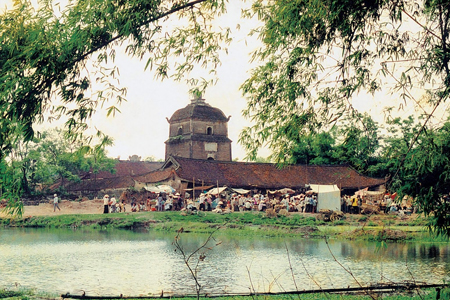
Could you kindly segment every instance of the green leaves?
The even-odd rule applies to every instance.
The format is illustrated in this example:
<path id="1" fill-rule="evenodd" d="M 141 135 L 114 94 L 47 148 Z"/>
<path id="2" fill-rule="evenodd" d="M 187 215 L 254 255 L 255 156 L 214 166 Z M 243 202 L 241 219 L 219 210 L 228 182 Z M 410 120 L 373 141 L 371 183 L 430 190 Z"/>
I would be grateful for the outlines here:
<path id="1" fill-rule="evenodd" d="M 244 144 L 248 152 L 248 158 L 256 159 L 259 147 L 266 146 L 272 151 L 272 159 L 281 164 L 300 162 L 321 163 L 341 161 L 349 163 L 358 170 L 380 176 L 391 175 L 392 188 L 415 196 L 421 209 L 436 222 L 430 226 L 439 233 L 449 235 L 448 208 L 439 202 L 448 191 L 442 187 L 449 185 L 447 172 L 448 160 L 442 139 L 446 140 L 445 126 L 428 124 L 444 102 L 448 101 L 450 89 L 450 26 L 450 7 L 441 1 L 331 0 L 260 1 L 255 0 L 251 9 L 245 12 L 246 17 L 257 17 L 264 24 L 251 33 L 258 35 L 264 45 L 253 53 L 253 60 L 259 64 L 240 88 L 248 101 L 244 113 L 254 124 L 243 130 L 239 141 Z M 413 125 L 412 119 L 388 125 L 388 130 L 396 130 L 402 137 L 390 136 L 379 144 L 378 128 L 369 118 L 362 116 L 354 107 L 354 101 L 363 91 L 376 95 L 380 90 L 385 95 L 392 94 L 410 105 L 417 107 L 416 115 L 426 115 L 421 125 Z M 321 140 L 323 135 L 334 128 L 337 132 L 332 156 L 318 150 L 314 143 Z"/>
<path id="2" fill-rule="evenodd" d="M 72 136 L 66 134 L 60 130 L 54 131 L 44 132 L 31 141 L 17 140 L 10 150 L 8 158 L 0 161 L 0 188 L 3 193 L 3 197 L 8 200 L 7 212 L 11 214 L 21 214 L 23 209 L 20 199 L 23 196 L 31 196 L 46 193 L 49 187 L 57 185 L 63 192 L 65 183 L 69 181 L 80 181 L 80 176 L 90 171 L 96 176 L 101 171 L 115 172 L 116 160 L 107 157 L 106 147 L 113 145 L 113 140 L 99 131 L 96 136 L 86 140 L 74 140 Z"/>
<path id="3" fill-rule="evenodd" d="M 401 154 L 401 157 L 393 157 L 396 169 L 392 183 L 392 188 L 399 191 L 400 195 L 409 195 L 415 198 L 415 203 L 419 210 L 429 217 L 429 228 L 436 233 L 441 235 L 450 236 L 450 208 L 448 197 L 450 191 L 449 184 L 450 175 L 449 171 L 450 159 L 450 124 L 448 121 L 442 126 L 434 130 L 429 128 L 421 131 L 418 125 L 412 125 L 412 119 L 411 118 L 405 122 L 396 124 L 401 126 L 402 134 L 398 138 L 394 138 L 389 141 L 392 145 L 391 148 Z M 415 139 L 415 144 L 407 143 Z"/>
<path id="4" fill-rule="evenodd" d="M 147 68 L 155 67 L 158 75 L 162 78 L 172 76 L 179 81 L 197 65 L 213 69 L 219 64 L 218 54 L 230 40 L 228 28 L 214 31 L 211 23 L 215 16 L 224 12 L 224 0 L 184 0 L 162 1 L 134 0 L 127 1 L 107 0 L 78 0 L 58 9 L 52 6 L 52 1 L 42 1 L 37 10 L 27 1 L 17 1 L 13 9 L 6 12 L 0 16 L 0 99 L 0 130 L 6 135 L 15 134 L 8 125 L 9 120 L 23 125 L 23 132 L 28 140 L 33 136 L 32 125 L 36 122 L 42 120 L 44 113 L 57 113 L 50 118 L 68 117 L 66 127 L 76 136 L 82 135 L 92 114 L 108 101 L 114 100 L 119 104 L 124 100 L 126 89 L 118 87 L 114 83 L 119 70 L 115 68 L 109 70 L 106 64 L 115 61 L 114 47 L 123 43 L 128 54 L 140 58 L 148 57 Z M 169 27 L 164 32 L 161 23 L 170 17 L 179 18 L 178 25 Z M 173 55 L 183 57 L 185 62 L 177 61 L 172 70 L 168 58 Z M 114 105 L 107 105 L 107 115 L 113 115 L 120 110 Z M 211 81 L 206 81 L 193 88 L 203 87 Z M 52 107 L 56 100 L 61 100 L 63 104 Z M 85 70 L 88 65 L 92 65 L 87 76 Z M 188 77 L 189 83 L 198 82 Z"/>

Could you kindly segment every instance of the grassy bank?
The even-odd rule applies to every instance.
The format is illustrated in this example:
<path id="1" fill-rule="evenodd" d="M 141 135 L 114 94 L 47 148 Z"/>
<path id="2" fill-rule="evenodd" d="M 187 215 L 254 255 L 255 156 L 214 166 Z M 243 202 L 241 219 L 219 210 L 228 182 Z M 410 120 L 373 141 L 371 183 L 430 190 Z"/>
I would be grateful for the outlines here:
<path id="1" fill-rule="evenodd" d="M 447 241 L 446 239 L 433 237 L 425 229 L 426 220 L 419 218 L 412 218 L 408 220 L 402 220 L 394 216 L 373 216 L 349 215 L 343 220 L 332 222 L 324 222 L 311 215 L 293 214 L 286 216 L 268 217 L 263 213 L 250 212 L 246 213 L 219 214 L 207 212 L 202 212 L 191 214 L 179 212 L 142 212 L 138 213 L 129 213 L 80 215 L 37 216 L 20 218 L 0 218 L 0 224 L 4 226 L 17 227 L 72 228 L 86 227 L 96 229 L 110 229 L 114 228 L 134 230 L 138 229 L 174 232 L 183 227 L 185 232 L 210 233 L 220 227 L 227 230 L 220 230 L 219 234 L 270 236 L 293 236 L 319 238 L 325 236 L 335 238 L 373 240 L 390 240 L 394 241 L 415 240 Z"/>
<path id="2" fill-rule="evenodd" d="M 374 299 L 372 296 L 377 299 L 376 294 L 371 295 L 361 294 L 332 294 L 319 293 L 315 294 L 289 295 L 275 295 L 253 296 L 240 296 L 218 297 L 213 298 L 205 297 L 201 297 L 201 299 L 234 300 L 290 300 L 294 299 L 311 300 L 327 299 L 332 300 L 346 299 L 351 300 L 357 300 Z M 411 299 L 415 300 L 422 299 L 438 299 L 436 289 L 422 289 L 420 290 L 415 290 L 403 291 L 387 294 L 382 294 L 382 299 L 391 300 L 402 300 Z M 62 299 L 57 295 L 45 294 L 28 290 L 0 290 L 0 299 L 16 300 L 37 299 Z M 440 299 L 450 299 L 450 288 L 440 290 Z M 197 298 L 188 297 L 178 298 L 175 297 L 170 299 L 197 300 Z M 82 299 L 90 299 L 88 295 Z M 131 300 L 132 298 L 126 298 Z"/>

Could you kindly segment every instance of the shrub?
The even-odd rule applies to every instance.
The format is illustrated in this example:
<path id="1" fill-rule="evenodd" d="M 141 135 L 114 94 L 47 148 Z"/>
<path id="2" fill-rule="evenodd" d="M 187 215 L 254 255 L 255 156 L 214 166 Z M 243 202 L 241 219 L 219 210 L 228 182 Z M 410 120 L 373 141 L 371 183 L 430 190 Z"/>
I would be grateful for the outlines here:
<path id="1" fill-rule="evenodd" d="M 360 222 L 364 222 L 369 218 L 366 216 L 362 216 L 357 220 Z"/>
<path id="2" fill-rule="evenodd" d="M 267 209 L 266 212 L 266 216 L 270 218 L 274 218 L 277 217 L 277 213 L 272 209 Z"/>

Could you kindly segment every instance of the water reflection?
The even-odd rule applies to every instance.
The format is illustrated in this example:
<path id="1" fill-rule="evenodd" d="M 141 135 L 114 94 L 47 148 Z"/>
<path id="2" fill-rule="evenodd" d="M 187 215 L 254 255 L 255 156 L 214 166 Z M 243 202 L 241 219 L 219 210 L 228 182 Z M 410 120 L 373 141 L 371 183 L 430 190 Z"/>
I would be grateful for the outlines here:
<path id="1" fill-rule="evenodd" d="M 22 286 L 63 293 L 68 292 L 76 294 L 83 290 L 92 295 L 125 295 L 158 294 L 162 291 L 178 293 L 194 293 L 193 281 L 179 254 L 172 244 L 174 235 L 166 235 L 153 232 L 147 233 L 136 233 L 128 231 L 109 231 L 30 229 L 0 230 L 0 287 L 8 287 L 20 282 Z M 377 248 L 377 243 L 330 241 L 328 245 L 322 240 L 252 238 L 235 236 L 218 238 L 223 242 L 214 248 L 217 240 L 211 241 L 212 250 L 208 252 L 205 261 L 199 265 L 198 276 L 205 291 L 219 293 L 226 292 L 273 291 L 317 288 L 356 286 L 354 279 L 344 268 L 351 272 L 363 284 L 384 281 L 416 280 L 431 283 L 440 283 L 444 280 L 450 280 L 449 244 L 421 244 L 417 243 L 389 244 L 387 248 Z M 185 234 L 182 241 L 184 250 L 188 253 L 198 248 L 207 238 L 203 235 Z"/>

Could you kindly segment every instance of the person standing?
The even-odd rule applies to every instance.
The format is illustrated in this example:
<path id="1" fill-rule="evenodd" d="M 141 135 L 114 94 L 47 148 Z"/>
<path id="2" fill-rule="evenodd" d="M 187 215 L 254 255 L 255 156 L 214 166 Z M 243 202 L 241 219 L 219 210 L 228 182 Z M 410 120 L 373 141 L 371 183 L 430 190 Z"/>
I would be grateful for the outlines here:
<path id="1" fill-rule="evenodd" d="M 353 202 L 351 197 L 347 195 L 346 197 L 347 213 L 352 214 L 352 204 Z"/>
<path id="2" fill-rule="evenodd" d="M 103 213 L 105 214 L 109 213 L 109 195 L 106 194 L 106 196 L 105 194 L 103 198 L 104 202 L 104 209 Z"/>
<path id="3" fill-rule="evenodd" d="M 111 208 L 111 212 L 115 213 L 116 211 L 117 213 L 117 206 L 116 208 L 117 202 L 115 197 L 114 194 L 111 198 L 110 204 Z"/>
<path id="4" fill-rule="evenodd" d="M 360 195 L 357 196 L 358 204 L 357 211 L 359 215 L 361 213 L 362 199 Z"/>
<path id="5" fill-rule="evenodd" d="M 312 198 L 312 213 L 317 213 L 317 205 L 318 201 L 317 199 L 317 195 L 313 195 Z"/>
<path id="6" fill-rule="evenodd" d="M 162 194 L 160 193 L 157 199 L 157 211 L 163 211 L 163 208 L 164 202 Z"/>
<path id="7" fill-rule="evenodd" d="M 311 212 L 312 202 L 312 197 L 311 195 L 307 195 L 305 198 L 305 211 L 306 213 L 310 213 Z"/>
<path id="8" fill-rule="evenodd" d="M 151 198 L 152 197 L 148 196 L 146 201 L 146 205 L 147 211 L 151 211 Z"/>
<path id="9" fill-rule="evenodd" d="M 353 196 L 352 199 L 352 213 L 354 214 L 358 214 L 358 198 L 355 196 Z"/>
<path id="10" fill-rule="evenodd" d="M 55 205 L 53 205 L 54 209 L 54 213 L 56 210 L 57 207 L 60 212 L 61 210 L 58 204 L 59 200 L 58 196 L 56 195 L 58 194 L 54 194 L 53 204 Z"/>
<path id="11" fill-rule="evenodd" d="M 204 211 L 205 209 L 205 198 L 204 194 L 201 194 L 199 198 L 199 209 L 200 211 Z"/>

